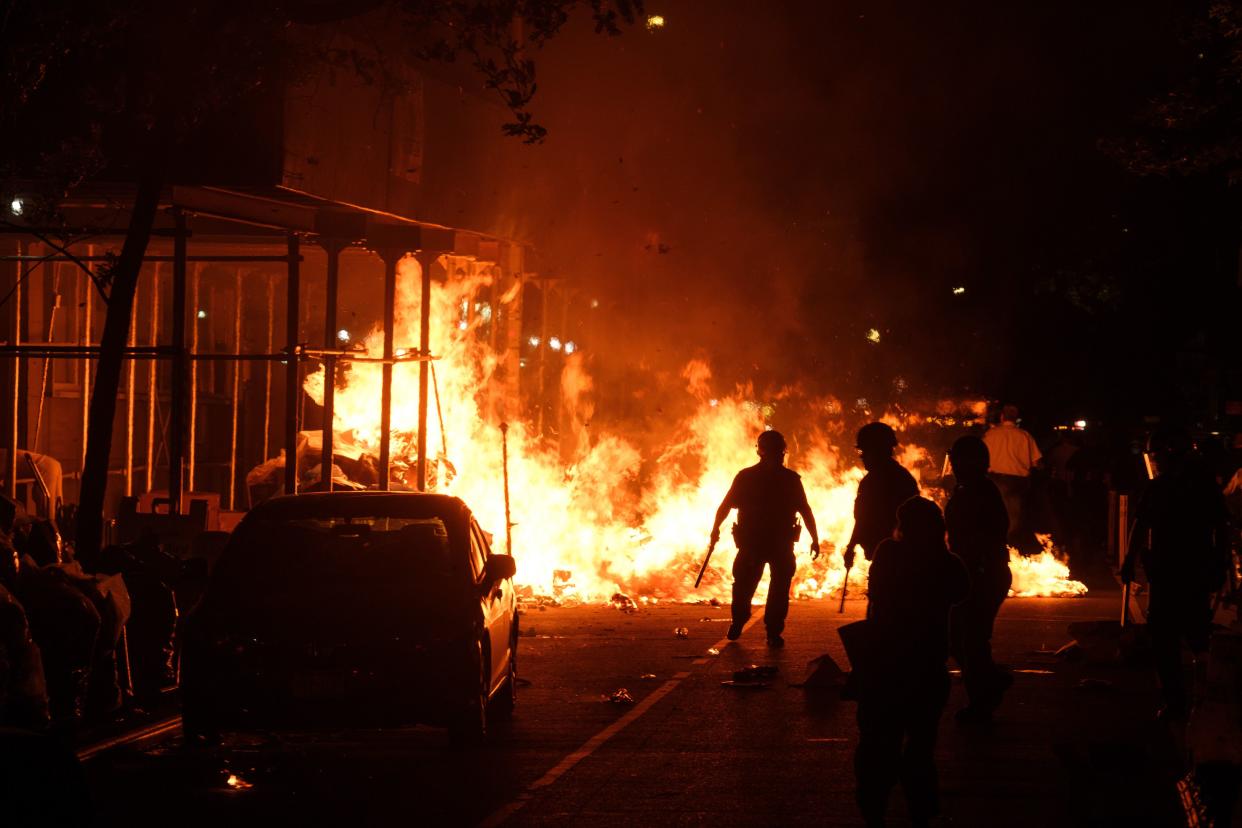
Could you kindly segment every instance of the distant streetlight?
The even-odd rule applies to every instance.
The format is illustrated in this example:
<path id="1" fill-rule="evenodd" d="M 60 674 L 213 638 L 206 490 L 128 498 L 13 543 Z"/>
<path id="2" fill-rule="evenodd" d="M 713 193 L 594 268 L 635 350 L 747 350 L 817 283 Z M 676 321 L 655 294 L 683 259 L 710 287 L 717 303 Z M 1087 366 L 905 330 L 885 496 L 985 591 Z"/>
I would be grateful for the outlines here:
<path id="1" fill-rule="evenodd" d="M 21 216 L 24 211 L 24 204 L 21 198 L 17 197 L 14 197 L 9 205 L 11 213 L 15 216 Z"/>
<path id="2" fill-rule="evenodd" d="M 952 288 L 952 293 L 955 295 L 963 295 L 966 291 L 965 286 L 956 286 Z"/>
<path id="3" fill-rule="evenodd" d="M 207 319 L 207 314 L 206 310 L 201 309 L 198 310 L 196 315 L 199 320 Z"/>
<path id="4" fill-rule="evenodd" d="M 573 354 L 577 349 L 576 344 L 572 341 L 567 341 L 564 345 L 564 352 L 567 354 Z"/>
<path id="5" fill-rule="evenodd" d="M 529 345 L 534 348 L 538 348 L 540 344 L 541 340 L 538 336 L 531 336 L 528 340 Z"/>
<path id="6" fill-rule="evenodd" d="M 336 333 L 337 340 L 343 343 L 347 343 L 351 341 L 351 336 L 350 332 L 346 329 L 341 329 Z"/>
<path id="7" fill-rule="evenodd" d="M 548 343 L 550 348 L 554 351 L 560 351 L 562 347 L 561 341 L 558 337 L 554 336 L 550 337 Z"/>

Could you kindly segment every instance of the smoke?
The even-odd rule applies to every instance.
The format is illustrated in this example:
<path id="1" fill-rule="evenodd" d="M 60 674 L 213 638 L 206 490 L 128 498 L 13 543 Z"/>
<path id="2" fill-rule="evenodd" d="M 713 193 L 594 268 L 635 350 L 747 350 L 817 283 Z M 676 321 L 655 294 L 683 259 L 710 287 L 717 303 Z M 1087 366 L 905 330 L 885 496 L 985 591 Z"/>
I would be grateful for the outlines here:
<path id="1" fill-rule="evenodd" d="M 1078 213 L 1112 209 L 1102 191 L 1107 163 L 1095 149 L 1102 119 L 1126 112 L 1160 18 L 1139 21 L 1131 6 L 1111 2 L 1086 10 L 1070 5 L 914 4 L 665 0 L 648 6 L 667 22 L 655 32 L 636 27 L 617 38 L 600 37 L 580 19 L 536 54 L 541 79 L 534 114 L 550 131 L 544 145 L 521 148 L 495 186 L 498 229 L 533 241 L 584 299 L 576 306 L 603 416 L 622 415 L 638 429 L 659 429 L 686 397 L 682 368 L 693 358 L 709 364 L 717 395 L 749 382 L 760 399 L 771 399 L 790 386 L 876 404 L 996 389 L 1013 370 L 1016 351 L 1040 347 L 1016 313 L 1031 294 L 1031 269 L 1055 234 Z M 1073 205 L 1064 196 L 1073 184 L 1086 188 Z"/>

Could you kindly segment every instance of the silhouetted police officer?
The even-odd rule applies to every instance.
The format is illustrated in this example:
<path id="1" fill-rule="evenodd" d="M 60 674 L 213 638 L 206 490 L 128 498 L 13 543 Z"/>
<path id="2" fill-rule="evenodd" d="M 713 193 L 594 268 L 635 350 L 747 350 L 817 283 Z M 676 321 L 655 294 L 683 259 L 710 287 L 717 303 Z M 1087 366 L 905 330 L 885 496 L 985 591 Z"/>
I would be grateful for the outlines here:
<path id="1" fill-rule="evenodd" d="M 1211 596 L 1224 585 L 1230 558 L 1227 509 L 1221 492 L 1211 474 L 1193 458 L 1191 437 L 1184 429 L 1163 426 L 1153 434 L 1148 447 L 1155 460 L 1157 475 L 1145 490 L 1137 507 L 1130 546 L 1120 572 L 1124 582 L 1133 581 L 1136 559 L 1141 557 L 1151 589 L 1147 617 L 1164 704 L 1160 717 L 1175 721 L 1186 718 L 1188 702 L 1179 649 L 1183 638 L 1195 655 L 1206 652 L 1212 619 Z"/>
<path id="2" fill-rule="evenodd" d="M 897 443 L 896 435 L 892 428 L 882 422 L 872 422 L 862 427 L 857 434 L 856 445 L 867 473 L 859 484 L 854 507 L 855 525 L 843 555 L 847 569 L 853 565 L 856 545 L 862 545 L 865 558 L 870 561 L 878 544 L 891 536 L 896 524 L 896 513 L 899 506 L 910 498 L 918 495 L 918 486 L 912 475 L 892 457 Z"/>
<path id="3" fill-rule="evenodd" d="M 938 811 L 937 776 L 933 756 L 939 720 L 950 691 L 947 668 L 950 608 L 968 595 L 969 579 L 963 564 L 945 545 L 945 522 L 936 504 L 923 498 L 914 496 L 898 508 L 896 537 L 881 542 L 874 552 L 869 577 L 866 661 L 854 667 L 858 675 L 858 711 L 859 743 L 855 755 L 857 800 L 867 825 L 883 825 L 889 792 L 900 778 L 906 796 L 910 818 L 915 825 L 925 825 Z"/>
<path id="4" fill-rule="evenodd" d="M 778 431 L 765 431 L 757 439 L 758 463 L 739 472 L 717 511 L 711 533 L 713 547 L 719 538 L 719 527 L 732 509 L 738 509 L 738 521 L 733 529 L 738 552 L 733 564 L 732 623 L 726 637 L 736 641 L 751 614 L 751 602 L 766 564 L 770 569 L 770 581 L 764 619 L 768 645 L 775 647 L 784 646 L 782 635 L 788 610 L 790 585 L 796 569 L 793 547 L 800 533 L 794 516 L 801 515 L 811 539 L 812 560 L 819 555 L 819 544 L 816 524 L 799 475 L 783 465 L 786 449 L 785 439 Z"/>
<path id="5" fill-rule="evenodd" d="M 949 549 L 963 561 L 970 575 L 971 589 L 968 598 L 953 609 L 951 617 L 951 650 L 960 667 L 970 703 L 955 715 L 959 721 L 987 721 L 998 706 L 1005 689 L 1013 683 L 1009 673 L 997 667 L 992 659 L 991 640 L 995 617 L 1008 594 L 1012 579 L 1008 564 L 1007 536 L 1009 523 L 1006 506 L 996 485 L 988 478 L 989 449 L 982 439 L 965 435 L 953 444 L 949 456 L 956 484 L 945 510 Z"/>

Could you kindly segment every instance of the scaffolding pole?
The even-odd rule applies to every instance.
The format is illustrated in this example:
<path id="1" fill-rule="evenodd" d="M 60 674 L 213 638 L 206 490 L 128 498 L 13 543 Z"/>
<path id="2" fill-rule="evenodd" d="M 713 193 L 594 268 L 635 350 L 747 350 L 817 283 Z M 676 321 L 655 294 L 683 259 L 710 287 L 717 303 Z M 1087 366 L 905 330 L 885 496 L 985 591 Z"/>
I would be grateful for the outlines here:
<path id="1" fill-rule="evenodd" d="M 172 346 L 175 354 L 171 372 L 170 394 L 168 487 L 170 514 L 180 514 L 183 488 L 182 465 L 184 453 L 185 402 L 187 362 L 185 328 L 186 306 L 186 276 L 187 230 L 184 212 L 175 207 L 173 213 L 175 222 L 172 297 Z"/>
<path id="2" fill-rule="evenodd" d="M 152 359 L 149 366 L 148 379 L 147 443 L 146 460 L 146 491 L 151 491 L 154 487 L 154 473 L 156 462 L 156 442 L 159 362 Z M 158 347 L 160 309 L 160 290 L 163 265 L 156 263 L 152 279 L 149 339 L 149 347 Z"/>
<path id="3" fill-rule="evenodd" d="M 321 470 L 321 482 L 327 491 L 333 491 L 334 418 L 335 375 L 336 359 L 332 356 L 325 356 L 323 363 L 324 377 Z M 334 349 L 337 345 L 337 331 L 339 276 L 339 258 L 346 244 L 335 240 L 327 240 L 322 243 L 327 255 L 325 297 L 325 314 L 324 349 Z"/>
<path id="4" fill-rule="evenodd" d="M 5 494 L 11 499 L 16 500 L 17 459 L 19 436 L 20 370 L 22 359 L 20 355 L 15 355 L 12 364 L 13 373 L 12 378 L 10 413 L 12 418 L 11 427 L 6 435 L 7 441 L 7 450 L 5 480 Z M 21 336 L 22 283 L 24 277 L 21 264 L 15 267 L 14 274 L 12 327 L 12 341 L 20 346 Z M 17 241 L 19 255 L 21 250 L 21 242 Z"/>
<path id="5" fill-rule="evenodd" d="M 418 491 L 423 492 L 427 491 L 427 464 L 426 460 L 427 440 L 428 397 L 429 363 L 425 359 L 419 362 L 419 387 L 416 482 Z M 431 283 L 431 269 L 439 254 L 432 251 L 420 251 L 417 257 L 421 273 L 420 334 L 420 355 L 425 356 L 429 354 Z"/>
<path id="6" fill-rule="evenodd" d="M 286 368 L 285 421 L 285 471 L 284 490 L 286 494 L 296 494 L 298 487 L 298 470 L 297 443 L 299 431 L 300 363 L 298 354 L 299 316 L 300 298 L 299 237 L 291 233 L 288 237 L 288 247 L 286 311 L 286 337 L 288 358 Z"/>
<path id="7" fill-rule="evenodd" d="M 384 340 L 381 397 L 381 413 L 379 459 L 379 490 L 386 491 L 390 490 L 390 450 L 393 365 L 391 361 L 394 357 L 396 269 L 398 261 L 405 254 L 389 250 L 381 253 L 385 265 L 383 318 Z"/>
<path id="8" fill-rule="evenodd" d="M 231 418 L 232 422 L 230 446 L 229 478 L 227 504 L 230 511 L 235 510 L 237 470 L 237 457 L 239 422 L 240 377 L 242 364 L 240 360 L 233 362 L 231 398 Z M 234 350 L 234 356 L 241 356 L 242 321 L 243 313 L 242 292 L 243 288 L 241 269 L 239 265 L 235 273 L 234 300 Z"/>
<path id="9" fill-rule="evenodd" d="M 190 357 L 189 366 L 190 373 L 189 380 L 190 403 L 188 425 L 188 447 L 186 469 L 187 491 L 194 492 L 196 485 L 198 390 L 198 362 L 194 358 L 199 352 L 199 315 L 201 300 L 200 288 L 201 274 L 201 265 L 195 263 L 191 278 L 191 299 L 190 303 L 191 325 L 189 352 Z"/>

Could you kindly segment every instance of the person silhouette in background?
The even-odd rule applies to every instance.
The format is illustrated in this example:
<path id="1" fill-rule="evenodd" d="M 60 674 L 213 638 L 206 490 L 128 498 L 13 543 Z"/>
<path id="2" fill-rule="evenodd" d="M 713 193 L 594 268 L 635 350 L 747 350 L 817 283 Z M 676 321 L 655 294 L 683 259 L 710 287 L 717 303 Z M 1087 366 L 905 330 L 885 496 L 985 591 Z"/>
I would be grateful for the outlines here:
<path id="1" fill-rule="evenodd" d="M 843 554 L 846 569 L 853 566 L 856 545 L 862 545 L 864 558 L 870 562 L 879 543 L 892 536 L 896 523 L 897 508 L 907 500 L 919 494 L 917 483 L 911 474 L 894 459 L 893 454 L 897 444 L 896 434 L 891 427 L 881 422 L 871 422 L 857 432 L 856 445 L 867 473 L 859 484 L 854 507 L 854 528 Z"/>
<path id="2" fill-rule="evenodd" d="M 1189 713 L 1187 693 L 1182 669 L 1181 644 L 1183 638 L 1197 657 L 1207 650 L 1213 615 L 1211 596 L 1224 585 L 1231 559 L 1228 512 L 1222 493 L 1214 478 L 1194 456 L 1191 437 L 1185 429 L 1162 425 L 1152 436 L 1148 447 L 1155 460 L 1156 476 L 1144 491 L 1136 509 L 1130 545 L 1120 571 L 1123 582 L 1133 582 L 1137 560 L 1142 559 L 1150 590 L 1147 619 L 1163 700 L 1160 718 L 1167 721 L 1184 721 Z"/>
<path id="3" fill-rule="evenodd" d="M 999 422 L 985 433 L 983 440 L 989 450 L 990 462 L 989 475 L 1000 492 L 1008 515 L 1009 527 L 1008 544 L 1024 550 L 1029 549 L 1032 536 L 1025 520 L 1024 504 L 1031 488 L 1031 475 L 1042 455 L 1033 437 L 1019 426 L 1019 411 L 1016 405 L 1005 405 L 1002 409 Z"/>
<path id="4" fill-rule="evenodd" d="M 738 552 L 733 564 L 732 623 L 727 634 L 729 641 L 738 639 L 751 614 L 751 602 L 766 565 L 770 570 L 770 581 L 764 619 L 769 647 L 784 646 L 782 634 L 788 612 L 790 587 L 796 566 L 793 546 L 801 532 L 794 516 L 801 515 L 811 539 L 812 560 L 819 556 L 819 542 L 816 524 L 799 475 L 784 466 L 787 442 L 779 432 L 768 430 L 758 436 L 756 447 L 760 462 L 739 472 L 715 514 L 710 540 L 713 547 L 718 541 L 720 526 L 732 509 L 738 509 L 738 521 L 733 530 Z"/>
<path id="5" fill-rule="evenodd" d="M 987 476 L 989 457 L 987 445 L 977 436 L 963 436 L 952 445 L 949 457 L 956 484 L 945 510 L 949 550 L 963 561 L 970 575 L 971 587 L 969 597 L 953 609 L 951 616 L 951 652 L 961 668 L 969 704 L 957 712 L 956 718 L 963 722 L 990 720 L 1004 692 L 1012 683 L 1012 675 L 996 666 L 992 658 L 991 639 L 995 618 L 1011 587 L 1007 545 L 1008 519 L 1004 503 L 996 486 Z"/>
<path id="6" fill-rule="evenodd" d="M 962 561 L 950 552 L 945 543 L 945 521 L 936 503 L 914 496 L 897 509 L 897 532 L 875 549 L 869 573 L 869 602 L 867 612 L 867 661 L 854 669 L 859 672 L 857 721 L 860 740 L 855 753 L 856 797 L 867 826 L 883 825 L 890 791 L 900 779 L 913 825 L 926 825 L 938 812 L 937 775 L 933 757 L 939 720 L 949 695 L 948 657 L 950 608 L 967 597 L 970 580 Z"/>

